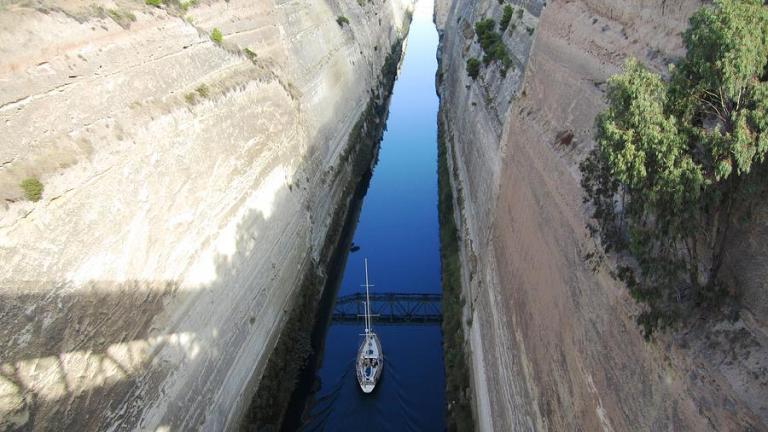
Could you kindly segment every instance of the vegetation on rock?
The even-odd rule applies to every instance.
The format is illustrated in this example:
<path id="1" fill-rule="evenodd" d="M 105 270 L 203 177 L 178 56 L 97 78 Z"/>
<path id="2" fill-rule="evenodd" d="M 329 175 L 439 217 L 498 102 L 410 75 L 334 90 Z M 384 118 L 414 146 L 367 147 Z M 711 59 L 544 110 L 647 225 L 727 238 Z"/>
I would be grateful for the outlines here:
<path id="1" fill-rule="evenodd" d="M 494 61 L 499 61 L 501 65 L 501 70 L 502 76 L 505 76 L 508 68 L 512 65 L 512 61 L 507 51 L 501 36 L 495 29 L 495 20 L 488 18 L 479 21 L 475 23 L 475 30 L 480 44 L 484 52 L 483 62 L 487 65 Z"/>
<path id="2" fill-rule="evenodd" d="M 342 15 L 341 15 L 337 17 L 336 21 L 339 26 L 342 27 L 346 24 L 347 24 L 348 26 L 349 22 L 348 18 Z"/>
<path id="3" fill-rule="evenodd" d="M 502 33 L 506 31 L 508 27 L 514 12 L 512 6 L 508 5 L 505 5 L 500 23 L 500 30 Z"/>
<path id="4" fill-rule="evenodd" d="M 131 23 L 135 22 L 137 18 L 132 12 L 119 9 L 104 9 L 100 7 L 99 8 L 100 11 L 104 11 L 113 21 L 122 27 L 126 29 L 130 27 Z"/>
<path id="5" fill-rule="evenodd" d="M 42 193 L 44 188 L 41 182 L 37 178 L 31 177 L 23 180 L 20 184 L 26 198 L 31 201 L 36 202 L 40 200 L 42 196 Z"/>
<path id="6" fill-rule="evenodd" d="M 474 427 L 472 411 L 469 369 L 466 359 L 462 321 L 464 302 L 462 297 L 458 231 L 454 219 L 453 196 L 449 178 L 450 174 L 449 169 L 444 127 L 442 121 L 438 121 L 438 212 L 440 233 L 441 281 L 443 292 L 442 306 L 443 310 L 443 320 L 442 325 L 446 383 L 446 398 L 448 402 L 448 411 L 446 421 L 446 431 L 472 431 Z"/>
<path id="7" fill-rule="evenodd" d="M 605 252 L 616 251 L 621 259 L 615 276 L 626 283 L 633 297 L 646 306 L 637 319 L 647 338 L 656 329 L 670 325 L 697 308 L 720 306 L 733 287 L 725 287 L 718 275 L 724 256 L 725 239 L 736 216 L 748 217 L 751 208 L 766 190 L 766 153 L 768 149 L 768 11 L 759 0 L 717 0 L 713 6 L 700 9 L 690 20 L 690 27 L 682 37 L 688 53 L 673 69 L 668 83 L 633 59 L 627 62 L 624 72 L 611 78 L 608 83 L 608 108 L 597 117 L 596 147 L 581 164 L 586 202 L 592 202 L 596 226 L 589 226 L 592 233 L 599 236 Z M 595 252 L 590 258 L 602 256 Z"/>
<path id="8" fill-rule="evenodd" d="M 469 77 L 473 78 L 471 79 L 476 79 L 479 73 L 480 63 L 481 62 L 477 59 L 475 58 L 471 58 L 467 60 L 466 65 L 466 69 Z"/>
<path id="9" fill-rule="evenodd" d="M 210 37 L 212 41 L 218 44 L 221 44 L 223 40 L 223 36 L 219 28 L 213 28 L 212 33 L 211 31 Z"/>

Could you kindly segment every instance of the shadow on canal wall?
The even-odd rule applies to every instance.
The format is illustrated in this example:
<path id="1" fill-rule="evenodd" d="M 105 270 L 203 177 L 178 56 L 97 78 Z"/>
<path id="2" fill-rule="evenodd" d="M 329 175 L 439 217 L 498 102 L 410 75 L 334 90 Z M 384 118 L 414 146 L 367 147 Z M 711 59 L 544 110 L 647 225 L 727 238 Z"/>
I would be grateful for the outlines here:
<path id="1" fill-rule="evenodd" d="M 473 397 L 470 384 L 468 358 L 465 352 L 464 328 L 462 321 L 465 300 L 462 295 L 458 233 L 454 217 L 454 200 L 450 182 L 448 152 L 444 138 L 445 129 L 438 113 L 438 214 L 440 230 L 440 249 L 443 323 L 443 349 L 445 365 L 447 413 L 446 426 L 447 431 L 472 431 L 474 427 L 472 404 Z M 471 326 L 471 321 L 467 321 L 467 327 Z"/>

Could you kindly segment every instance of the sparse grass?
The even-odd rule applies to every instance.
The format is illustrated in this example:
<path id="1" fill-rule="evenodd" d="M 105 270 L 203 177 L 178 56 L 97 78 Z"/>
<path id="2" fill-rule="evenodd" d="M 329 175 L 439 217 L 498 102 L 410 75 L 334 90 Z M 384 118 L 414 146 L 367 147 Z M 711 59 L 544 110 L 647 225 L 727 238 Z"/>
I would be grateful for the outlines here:
<path id="1" fill-rule="evenodd" d="M 38 179 L 34 177 L 30 177 L 23 180 L 20 184 L 20 186 L 24 192 L 25 197 L 29 200 L 35 202 L 39 201 L 41 199 L 43 190 L 44 188 L 42 184 Z"/>
<path id="2" fill-rule="evenodd" d="M 196 87 L 194 92 L 187 93 L 184 97 L 186 102 L 191 105 L 197 103 L 199 98 L 206 99 L 210 94 L 209 88 L 206 84 L 202 84 Z"/>
<path id="3" fill-rule="evenodd" d="M 162 0 L 145 0 L 145 4 L 150 6 L 159 7 L 163 4 Z"/>
<path id="4" fill-rule="evenodd" d="M 180 1 L 179 4 L 179 8 L 184 12 L 186 12 L 189 8 L 197 5 L 198 4 L 198 0 L 191 0 L 187 1 Z"/>
<path id="5" fill-rule="evenodd" d="M 210 35 L 210 39 L 214 42 L 218 44 L 221 44 L 223 40 L 223 36 L 219 28 L 213 28 Z"/>
<path id="6" fill-rule="evenodd" d="M 250 61 L 255 63 L 257 60 L 257 55 L 255 52 L 248 48 L 244 48 L 243 51 L 244 54 Z"/>
<path id="7" fill-rule="evenodd" d="M 342 27 L 346 24 L 347 25 L 349 24 L 349 20 L 345 16 L 341 15 L 337 17 L 336 21 L 339 26 Z"/>
<path id="8" fill-rule="evenodd" d="M 136 21 L 136 16 L 132 12 L 128 11 L 124 11 L 116 9 L 109 9 L 105 12 L 112 20 L 122 27 L 126 29 L 130 27 L 131 23 Z"/>

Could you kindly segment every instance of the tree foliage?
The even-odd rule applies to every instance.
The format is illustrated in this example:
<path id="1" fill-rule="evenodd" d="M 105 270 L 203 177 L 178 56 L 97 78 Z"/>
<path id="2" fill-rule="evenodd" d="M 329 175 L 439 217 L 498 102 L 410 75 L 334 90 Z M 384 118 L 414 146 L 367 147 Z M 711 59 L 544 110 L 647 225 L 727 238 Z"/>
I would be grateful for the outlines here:
<path id="1" fill-rule="evenodd" d="M 472 57 L 467 60 L 466 64 L 466 68 L 469 78 L 470 76 L 473 80 L 476 79 L 479 73 L 480 63 L 476 58 Z"/>
<path id="2" fill-rule="evenodd" d="M 508 69 L 512 64 L 512 60 L 508 53 L 505 45 L 500 34 L 495 29 L 495 20 L 488 18 L 479 21 L 475 23 L 475 30 L 480 44 L 484 52 L 483 63 L 487 65 L 495 61 L 500 62 L 502 68 L 500 68 L 502 76 L 505 76 Z"/>
<path id="3" fill-rule="evenodd" d="M 502 33 L 507 30 L 509 24 L 514 12 L 513 8 L 509 5 L 505 5 L 503 9 L 502 17 L 500 21 L 500 30 Z"/>
<path id="4" fill-rule="evenodd" d="M 634 298 L 647 306 L 638 319 L 647 335 L 679 318 L 687 305 L 714 305 L 726 290 L 718 275 L 722 263 L 726 238 L 736 212 L 743 211 L 758 199 L 765 188 L 765 158 L 768 146 L 768 10 L 758 0 L 718 0 L 713 6 L 700 9 L 690 20 L 690 28 L 682 35 L 688 53 L 673 69 L 668 83 L 633 59 L 626 63 L 624 72 L 611 78 L 608 83 L 608 108 L 597 117 L 596 147 L 581 164 L 585 201 L 591 202 L 596 223 L 590 230 L 599 236 L 606 252 L 617 251 L 622 259 L 616 275 L 625 282 Z"/>
<path id="5" fill-rule="evenodd" d="M 346 24 L 347 25 L 349 25 L 349 19 L 346 17 L 342 15 L 341 15 L 337 17 L 336 21 L 339 26 L 342 27 Z"/>

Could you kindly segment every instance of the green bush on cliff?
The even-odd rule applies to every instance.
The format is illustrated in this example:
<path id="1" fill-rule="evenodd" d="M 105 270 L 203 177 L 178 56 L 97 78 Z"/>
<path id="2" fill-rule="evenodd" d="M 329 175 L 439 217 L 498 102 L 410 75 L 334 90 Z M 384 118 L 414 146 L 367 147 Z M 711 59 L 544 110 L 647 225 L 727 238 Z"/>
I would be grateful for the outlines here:
<path id="1" fill-rule="evenodd" d="M 474 58 L 469 58 L 466 63 L 466 68 L 469 78 L 470 76 L 473 80 L 477 78 L 478 74 L 479 74 L 480 62 L 478 59 Z"/>
<path id="2" fill-rule="evenodd" d="M 508 5 L 505 5 L 500 23 L 500 30 L 502 33 L 506 31 L 508 27 L 514 12 L 512 6 Z"/>
<path id="3" fill-rule="evenodd" d="M 611 78 L 607 88 L 608 108 L 597 117 L 596 147 L 581 164 L 585 201 L 591 203 L 596 224 L 589 230 L 600 238 L 604 251 L 617 251 L 622 258 L 615 275 L 627 285 L 633 297 L 645 306 L 638 320 L 647 336 L 702 307 L 719 307 L 729 290 L 719 276 L 729 230 L 735 218 L 744 218 L 766 192 L 768 138 L 768 9 L 759 0 L 716 0 L 712 7 L 704 7 L 690 18 L 690 27 L 682 37 L 688 53 L 673 70 L 668 83 L 633 59 L 626 63 L 624 72 Z"/>
<path id="4" fill-rule="evenodd" d="M 501 65 L 501 73 L 504 77 L 508 68 L 512 65 L 512 61 L 507 51 L 500 34 L 494 30 L 495 26 L 495 20 L 488 18 L 479 21 L 475 23 L 475 31 L 479 42 L 484 52 L 483 63 L 488 64 L 497 60 Z"/>
<path id="5" fill-rule="evenodd" d="M 341 15 L 337 17 L 336 21 L 339 26 L 342 27 L 346 24 L 347 26 L 349 23 L 349 22 L 348 18 L 342 15 Z"/>
<path id="6" fill-rule="evenodd" d="M 210 35 L 210 39 L 217 44 L 221 44 L 223 40 L 223 36 L 219 28 L 213 28 Z"/>
<path id="7" fill-rule="evenodd" d="M 41 200 L 42 194 L 44 188 L 41 182 L 37 178 L 31 177 L 23 180 L 20 184 L 26 198 L 31 201 L 35 202 Z"/>

